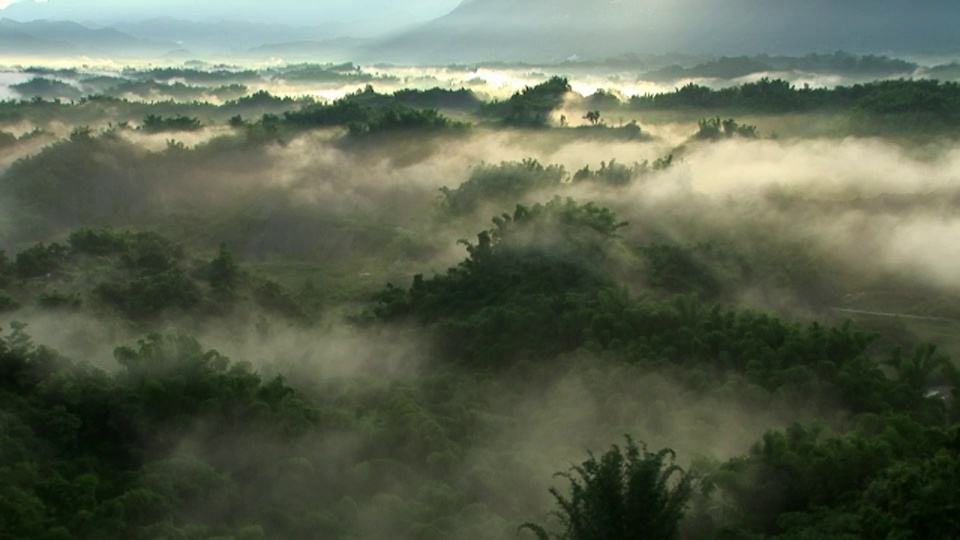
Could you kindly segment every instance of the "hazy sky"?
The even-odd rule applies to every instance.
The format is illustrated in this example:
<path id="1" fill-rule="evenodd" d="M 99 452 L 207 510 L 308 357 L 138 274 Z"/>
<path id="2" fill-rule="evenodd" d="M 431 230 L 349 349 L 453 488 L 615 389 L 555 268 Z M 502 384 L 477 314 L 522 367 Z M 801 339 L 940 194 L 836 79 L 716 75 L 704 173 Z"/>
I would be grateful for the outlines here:
<path id="1" fill-rule="evenodd" d="M 0 7 L 5 8 L 14 3 L 31 4 L 36 5 L 19 5 L 0 12 L 0 17 L 11 17 L 21 19 L 43 18 L 81 20 L 138 19 L 161 16 L 169 16 L 188 19 L 218 19 L 261 20 L 265 22 L 282 22 L 309 25 L 338 20 L 342 21 L 372 19 L 404 11 L 418 18 L 425 19 L 436 17 L 452 10 L 462 0 L 406 0 L 399 2 L 392 0 L 323 0 L 310 2 L 302 0 L 274 0 L 267 2 L 260 0 L 223 0 L 200 2 L 193 0 L 51 0 L 36 3 L 32 0 L 0 0 Z"/>

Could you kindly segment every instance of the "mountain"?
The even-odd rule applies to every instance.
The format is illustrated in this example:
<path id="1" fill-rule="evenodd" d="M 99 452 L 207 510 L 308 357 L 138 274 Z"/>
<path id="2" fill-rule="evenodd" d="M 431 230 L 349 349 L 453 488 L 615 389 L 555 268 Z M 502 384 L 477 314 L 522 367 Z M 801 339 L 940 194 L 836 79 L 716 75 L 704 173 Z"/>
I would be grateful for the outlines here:
<path id="1" fill-rule="evenodd" d="M 237 52 L 267 48 L 288 49 L 297 51 L 344 50 L 343 45 L 351 40 L 386 35 L 415 28 L 417 21 L 409 12 L 390 12 L 382 16 L 374 16 L 350 23 L 327 23 L 310 26 L 296 26 L 245 22 L 237 20 L 197 21 L 166 17 L 133 22 L 114 23 L 110 28 L 147 40 L 175 43 L 195 53 L 212 53 Z"/>
<path id="2" fill-rule="evenodd" d="M 58 51 L 64 54 L 64 44 L 39 38 L 18 30 L 17 28 L 8 26 L 4 20 L 0 20 L 0 53 L 0 57 L 5 56 L 22 56 L 54 54 Z"/>
<path id="3" fill-rule="evenodd" d="M 45 56 L 96 55 L 137 56 L 159 54 L 175 47 L 174 44 L 140 39 L 111 28 L 93 29 L 77 23 L 64 21 L 35 21 L 22 23 L 6 19 L 0 19 L 0 56 Z"/>
<path id="4" fill-rule="evenodd" d="M 400 5 L 383 0 L 359 0 L 349 3 L 308 3 L 278 0 L 269 4 L 253 0 L 207 3 L 172 0 L 165 2 L 117 4 L 115 0 L 51 0 L 44 2 L 22 1 L 0 11 L 25 23 L 4 19 L 0 27 L 0 55 L 101 55 L 163 58 L 172 51 L 177 58 L 200 54 L 264 54 L 328 60 L 333 57 L 366 62 L 445 63 L 491 61 L 550 62 L 571 58 L 598 59 L 623 55 L 656 55 L 679 54 L 723 56 L 766 54 L 799 55 L 843 50 L 858 53 L 904 54 L 915 53 L 937 54 L 960 51 L 960 33 L 954 30 L 960 18 L 960 1 L 916 0 L 464 0 L 447 14 L 424 23 L 422 7 L 437 0 L 411 0 Z M 91 20 L 95 23 L 57 22 L 53 19 Z M 347 38 L 365 38 L 366 43 L 333 40 Z M 45 13 L 50 20 L 30 20 Z"/>
<path id="5" fill-rule="evenodd" d="M 940 52 L 960 49 L 960 33 L 955 31 L 956 21 L 960 20 L 960 3 L 937 0 L 731 0 L 706 2 L 702 0 L 610 0 L 599 2 L 584 0 L 466 0 L 449 14 L 396 37 L 381 40 L 368 54 L 392 61 L 467 62 L 485 60 L 524 61 L 556 61 L 575 56 L 580 58 L 612 56 L 624 53 L 657 54 L 676 53 L 730 55 L 763 53 L 792 54 L 846 50 L 857 52 Z"/>
<path id="6" fill-rule="evenodd" d="M 219 0 L 215 2 L 197 2 L 193 0 L 21 0 L 0 10 L 0 16 L 20 21 L 41 20 L 70 20 L 97 26 L 110 26 L 154 19 L 178 19 L 199 22 L 235 21 L 265 25 L 284 25 L 290 27 L 310 27 L 366 25 L 365 21 L 380 19 L 379 30 L 396 31 L 412 21 L 425 22 L 450 11 L 457 5 L 458 0 L 409 0 L 399 3 L 394 0 L 361 0 L 306 2 L 302 0 Z M 340 37 L 348 34 L 339 33 L 330 37 Z M 300 36 L 294 36 L 290 41 L 298 40 Z"/>
<path id="7" fill-rule="evenodd" d="M 282 58 L 287 61 L 315 62 L 319 60 L 326 62 L 346 62 L 351 61 L 357 57 L 356 51 L 366 44 L 367 40 L 342 37 L 328 40 L 309 40 L 268 44 L 246 50 L 245 54 L 249 57 L 258 59 L 273 58 Z"/>
<path id="8" fill-rule="evenodd" d="M 72 20 L 94 25 L 109 25 L 117 23 L 160 18 L 179 18 L 195 20 L 204 20 L 235 17 L 238 12 L 248 12 L 258 20 L 276 22 L 273 17 L 266 16 L 271 12 L 290 12 L 291 2 L 282 0 L 265 3 L 259 3 L 241 0 L 210 2 L 195 2 L 187 0 L 143 1 L 122 2 L 115 0 L 48 0 L 44 1 L 22 0 L 8 6 L 1 11 L 4 17 L 20 21 L 43 20 Z M 302 21 L 302 13 L 298 13 Z"/>
<path id="9" fill-rule="evenodd" d="M 123 22 L 114 24 L 112 28 L 143 39 L 176 43 L 195 52 L 221 52 L 227 50 L 241 50 L 266 44 L 327 39 L 335 35 L 338 29 L 336 25 L 328 25 L 295 27 L 279 24 L 268 24 L 237 21 L 223 21 L 201 22 L 168 17 L 163 17 L 135 22 Z"/>

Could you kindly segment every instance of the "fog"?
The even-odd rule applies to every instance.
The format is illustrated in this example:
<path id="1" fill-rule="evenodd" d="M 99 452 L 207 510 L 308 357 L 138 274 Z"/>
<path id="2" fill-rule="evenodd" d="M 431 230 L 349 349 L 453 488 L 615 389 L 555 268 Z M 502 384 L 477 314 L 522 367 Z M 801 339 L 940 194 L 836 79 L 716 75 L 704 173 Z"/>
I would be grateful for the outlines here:
<path id="1" fill-rule="evenodd" d="M 51 523 L 79 515 L 114 535 L 255 538 L 516 538 L 520 524 L 544 521 L 561 528 L 550 487 L 568 488 L 556 474 L 631 437 L 655 451 L 671 448 L 681 469 L 699 475 L 684 526 L 766 534 L 751 516 L 805 510 L 806 501 L 784 511 L 777 498 L 816 475 L 798 466 L 785 481 L 773 460 L 869 461 L 842 449 L 877 446 L 878 471 L 858 472 L 855 496 L 911 451 L 876 438 L 938 432 L 958 414 L 951 401 L 930 390 L 953 392 L 953 363 L 922 344 L 958 351 L 960 144 L 951 124 L 954 84 L 924 83 L 919 101 L 906 80 L 880 89 L 902 109 L 870 109 L 868 101 L 811 101 L 828 93 L 778 87 L 781 94 L 802 94 L 802 106 L 742 101 L 728 108 L 630 104 L 629 97 L 671 92 L 690 83 L 722 89 L 777 76 L 798 87 L 835 88 L 886 76 L 922 78 L 941 63 L 838 54 L 806 57 L 684 58 L 457 65 L 380 64 L 299 66 L 280 59 L 225 64 L 94 61 L 73 70 L 68 59 L 31 69 L 26 62 L 0 73 L 0 325 L 8 334 L 0 340 L 13 437 L 50 437 L 9 453 L 50 461 L 65 484 L 85 485 L 83 463 L 99 463 L 92 500 L 108 509 L 37 510 Z M 487 23 L 493 5 L 532 17 L 552 6 L 554 31 L 585 10 L 582 4 L 473 0 L 437 24 L 447 31 L 463 20 Z M 96 95 L 87 78 L 97 75 L 145 84 L 111 98 L 69 99 L 35 96 L 21 84 L 39 76 Z M 669 13 L 667 2 L 602 5 L 612 19 L 648 13 L 658 33 L 697 24 Z M 400 102 L 393 91 L 471 89 L 462 103 L 441 92 L 437 108 Z M 566 73 L 555 96 L 536 85 Z M 238 83 L 236 100 L 213 92 Z M 782 453 L 771 431 L 789 430 Z M 836 9 L 846 17 L 858 4 L 846 1 Z M 61 528 L 79 535 L 80 517 Z"/>
<path id="2" fill-rule="evenodd" d="M 950 204 L 960 187 L 960 150 L 954 142 L 911 148 L 879 139 L 847 138 L 733 141 L 688 145 L 675 166 L 617 189 L 593 185 L 560 187 L 555 191 L 526 194 L 524 204 L 547 201 L 554 193 L 608 206 L 633 225 L 626 235 L 658 234 L 678 244 L 740 236 L 757 228 L 815 242 L 812 247 L 864 275 L 880 270 L 907 275 L 955 290 L 960 284 L 951 274 L 952 231 L 956 224 Z M 279 218 L 285 208 L 300 208 L 318 223 L 334 219 L 367 220 L 412 232 L 414 241 L 439 254 L 436 260 L 406 261 L 410 268 L 422 267 L 440 271 L 455 263 L 462 252 L 452 247 L 458 238 L 470 237 L 488 224 L 489 218 L 511 208 L 511 203 L 485 203 L 473 216 L 464 216 L 455 227 L 435 229 L 431 216 L 440 187 L 455 188 L 467 180 L 475 166 L 534 158 L 544 164 L 559 164 L 571 174 L 586 166 L 597 168 L 602 161 L 629 165 L 667 155 L 693 135 L 696 127 L 680 123 L 648 126 L 651 141 L 559 140 L 552 136 L 482 130 L 448 140 L 429 140 L 411 147 L 395 142 L 373 149 L 340 145 L 336 131 L 298 137 L 286 145 L 270 147 L 235 160 L 229 150 L 200 150 L 198 146 L 231 133 L 222 127 L 185 134 L 120 134 L 128 144 L 158 153 L 173 139 L 211 155 L 210 164 L 196 156 L 134 189 L 129 204 L 171 211 L 178 208 L 229 212 L 258 198 L 268 214 Z M 349 256 L 351 243 L 327 245 L 329 249 L 311 252 Z M 305 244 L 288 239 L 274 246 L 296 246 Z M 252 245 L 270 246 L 273 242 L 266 237 Z M 635 116 L 643 124 L 643 113 Z"/>

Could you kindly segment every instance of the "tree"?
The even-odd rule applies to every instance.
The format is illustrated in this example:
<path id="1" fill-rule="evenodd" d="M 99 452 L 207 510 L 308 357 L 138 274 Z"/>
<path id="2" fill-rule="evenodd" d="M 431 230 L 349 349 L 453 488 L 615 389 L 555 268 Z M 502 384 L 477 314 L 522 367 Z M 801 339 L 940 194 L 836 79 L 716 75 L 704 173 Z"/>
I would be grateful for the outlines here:
<path id="1" fill-rule="evenodd" d="M 729 119 L 723 120 L 719 117 L 702 119 L 698 123 L 699 131 L 694 137 L 701 140 L 717 140 L 725 138 L 741 137 L 754 139 L 759 137 L 759 133 L 756 126 L 740 124 L 733 119 Z"/>
<path id="2" fill-rule="evenodd" d="M 552 112 L 558 109 L 562 104 L 567 93 L 571 91 L 568 79 L 561 77 L 555 76 L 550 79 L 534 87 L 527 87 L 513 95 L 509 100 L 490 103 L 482 107 L 481 114 L 489 116 L 500 117 L 504 124 L 517 127 L 545 127 Z"/>
<path id="3" fill-rule="evenodd" d="M 239 278 L 239 266 L 232 253 L 227 247 L 225 243 L 221 243 L 219 247 L 219 252 L 217 257 L 211 260 L 209 270 L 209 281 L 211 286 L 216 290 L 225 295 L 232 295 Z"/>
<path id="4" fill-rule="evenodd" d="M 141 128 L 144 132 L 155 133 L 177 131 L 197 131 L 203 127 L 199 119 L 182 115 L 178 115 L 166 118 L 162 116 L 153 114 L 148 114 L 143 120 Z"/>
<path id="5" fill-rule="evenodd" d="M 563 495 L 555 487 L 550 490 L 560 508 L 555 512 L 564 530 L 552 535 L 541 525 L 531 523 L 523 524 L 520 528 L 530 530 L 541 540 L 548 540 L 552 537 L 563 540 L 667 540 L 675 538 L 688 501 L 693 491 L 695 477 L 674 464 L 675 453 L 668 448 L 652 454 L 642 442 L 639 447 L 628 435 L 625 450 L 615 445 L 598 459 L 591 453 L 587 462 L 556 475 L 569 480 L 569 495 Z"/>
<path id="6" fill-rule="evenodd" d="M 16 145 L 18 141 L 17 137 L 10 133 L 0 131 L 0 149 L 12 147 Z"/>
<path id="7" fill-rule="evenodd" d="M 595 126 L 599 123 L 601 115 L 600 111 L 594 110 L 595 111 L 590 111 L 586 113 L 586 114 L 583 118 L 591 122 L 591 124 Z"/>
<path id="8" fill-rule="evenodd" d="M 18 253 L 14 263 L 14 268 L 17 276 L 25 279 L 43 276 L 59 269 L 68 252 L 65 247 L 55 243 L 48 245 L 40 243 Z"/>

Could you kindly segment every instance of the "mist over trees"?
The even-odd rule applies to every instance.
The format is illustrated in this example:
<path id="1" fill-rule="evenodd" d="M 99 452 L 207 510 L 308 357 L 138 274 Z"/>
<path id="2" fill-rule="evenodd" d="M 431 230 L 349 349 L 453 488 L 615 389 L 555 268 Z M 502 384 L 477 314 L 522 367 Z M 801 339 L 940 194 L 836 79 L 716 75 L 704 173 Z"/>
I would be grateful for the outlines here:
<path id="1" fill-rule="evenodd" d="M 635 56 L 540 65 L 372 66 L 339 61 L 237 65 L 195 61 L 98 69 L 92 65 L 11 67 L 8 98 L 0 103 L 0 537 L 27 539 L 423 539 L 950 538 L 959 530 L 956 487 L 960 476 L 960 279 L 957 275 L 958 83 L 909 76 L 931 67 L 896 58 L 832 54 L 660 59 L 657 67 Z M 561 28 L 572 12 L 597 41 L 589 21 L 604 20 L 614 41 L 629 3 L 589 7 L 578 2 L 474 0 L 423 32 L 455 29 L 456 20 L 483 20 L 494 7 L 528 16 L 552 10 L 542 29 Z M 804 84 L 790 74 L 817 70 L 838 84 Z M 836 6 L 838 25 L 864 7 L 850 0 Z M 953 8 L 940 6 L 906 21 L 907 30 Z M 790 4 L 803 24 L 820 4 Z M 894 0 L 872 9 L 904 14 Z"/>

